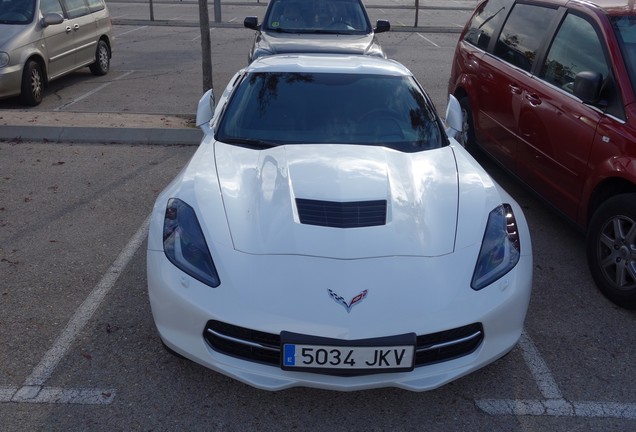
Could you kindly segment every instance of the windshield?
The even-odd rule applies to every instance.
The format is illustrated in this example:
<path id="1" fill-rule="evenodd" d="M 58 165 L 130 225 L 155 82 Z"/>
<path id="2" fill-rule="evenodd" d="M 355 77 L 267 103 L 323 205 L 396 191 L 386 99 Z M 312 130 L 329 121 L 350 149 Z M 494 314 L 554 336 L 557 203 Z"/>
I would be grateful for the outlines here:
<path id="1" fill-rule="evenodd" d="M 0 24 L 27 24 L 33 21 L 35 13 L 35 0 L 0 0 Z"/>
<path id="2" fill-rule="evenodd" d="M 620 46 L 633 88 L 636 83 L 636 16 L 631 15 L 627 16 L 615 16 L 610 18 L 615 33 Z"/>
<path id="3" fill-rule="evenodd" d="M 440 122 L 430 101 L 412 77 L 356 74 L 262 72 L 247 75 L 230 100 L 217 130 L 216 139 L 224 142 L 259 147 L 264 147 L 287 144 L 346 144 L 379 145 L 406 152 L 412 152 L 442 147 L 445 141 Z"/>
<path id="4" fill-rule="evenodd" d="M 288 0 L 272 0 L 263 24 L 263 30 L 269 31 L 286 32 L 366 34 L 371 33 L 372 29 L 366 13 L 360 0 L 320 0 L 310 1 Z"/>

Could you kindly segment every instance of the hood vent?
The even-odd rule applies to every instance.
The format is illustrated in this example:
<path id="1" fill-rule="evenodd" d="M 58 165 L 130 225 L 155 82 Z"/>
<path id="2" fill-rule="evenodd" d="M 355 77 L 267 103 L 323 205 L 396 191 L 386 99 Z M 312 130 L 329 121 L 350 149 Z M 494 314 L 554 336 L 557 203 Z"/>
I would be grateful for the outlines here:
<path id="1" fill-rule="evenodd" d="M 300 221 L 303 224 L 337 228 L 354 228 L 376 226 L 386 225 L 387 200 L 362 201 L 350 202 L 336 202 L 296 198 L 296 204 Z"/>

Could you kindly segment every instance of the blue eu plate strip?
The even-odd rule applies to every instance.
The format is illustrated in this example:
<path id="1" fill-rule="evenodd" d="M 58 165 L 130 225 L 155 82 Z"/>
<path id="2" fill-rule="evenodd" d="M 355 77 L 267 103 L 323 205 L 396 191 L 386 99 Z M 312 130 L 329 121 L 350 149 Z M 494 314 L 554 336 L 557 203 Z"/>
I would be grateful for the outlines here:
<path id="1" fill-rule="evenodd" d="M 295 364 L 295 345 L 291 344 L 287 344 L 285 345 L 284 346 L 284 359 L 283 361 L 285 366 L 294 366 Z"/>

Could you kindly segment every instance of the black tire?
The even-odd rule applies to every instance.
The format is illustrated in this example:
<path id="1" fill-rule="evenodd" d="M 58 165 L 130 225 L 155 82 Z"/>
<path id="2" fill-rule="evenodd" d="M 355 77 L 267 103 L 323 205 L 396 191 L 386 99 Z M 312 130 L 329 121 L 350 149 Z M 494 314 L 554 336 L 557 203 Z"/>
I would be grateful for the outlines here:
<path id="1" fill-rule="evenodd" d="M 476 140 L 475 135 L 472 110 L 469 98 L 466 96 L 459 99 L 462 112 L 462 130 L 457 137 L 458 142 L 467 150 L 473 155 L 477 150 Z"/>
<path id="2" fill-rule="evenodd" d="M 22 76 L 21 91 L 20 99 L 22 104 L 30 106 L 35 106 L 40 104 L 43 98 L 44 82 L 44 75 L 41 66 L 35 60 L 28 60 L 24 67 Z"/>
<path id="3" fill-rule="evenodd" d="M 102 40 L 100 40 L 97 45 L 95 58 L 95 62 L 90 65 L 89 67 L 91 71 L 94 75 L 101 76 L 107 74 L 109 70 L 111 57 L 110 50 L 107 43 Z"/>
<path id="4" fill-rule="evenodd" d="M 628 309 L 636 309 L 636 193 L 618 195 L 606 201 L 597 209 L 592 218 L 588 231 L 586 244 L 588 264 L 593 277 L 600 291 L 610 300 L 619 306 Z"/>

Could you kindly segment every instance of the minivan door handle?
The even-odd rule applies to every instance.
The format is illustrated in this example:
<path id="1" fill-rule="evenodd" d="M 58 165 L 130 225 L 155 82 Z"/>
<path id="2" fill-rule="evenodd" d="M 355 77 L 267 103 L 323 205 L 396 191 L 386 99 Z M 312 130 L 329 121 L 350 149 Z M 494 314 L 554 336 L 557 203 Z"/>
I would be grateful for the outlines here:
<path id="1" fill-rule="evenodd" d="M 73 29 L 69 26 L 65 26 L 67 27 L 65 29 L 66 33 L 70 33 L 72 30 Z"/>
<path id="2" fill-rule="evenodd" d="M 74 24 L 73 28 L 74 30 L 78 30 L 80 28 L 79 24 Z"/>
<path id="3" fill-rule="evenodd" d="M 508 86 L 510 89 L 512 94 L 514 94 L 518 95 L 522 93 L 521 88 L 515 84 L 509 84 Z"/>
<path id="4" fill-rule="evenodd" d="M 541 104 L 541 100 L 539 96 L 537 94 L 533 93 L 526 93 L 525 97 L 529 102 L 531 105 L 536 106 L 537 106 Z"/>

